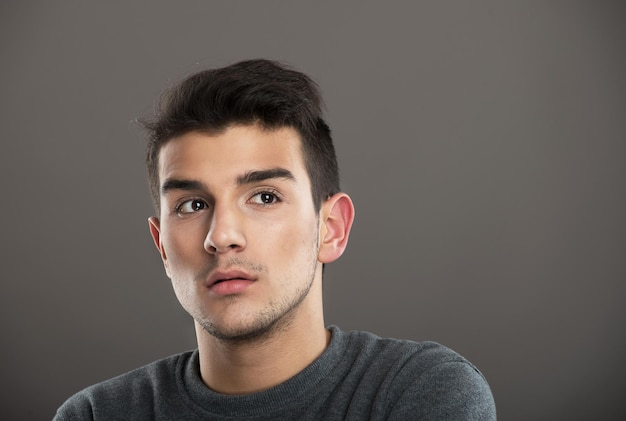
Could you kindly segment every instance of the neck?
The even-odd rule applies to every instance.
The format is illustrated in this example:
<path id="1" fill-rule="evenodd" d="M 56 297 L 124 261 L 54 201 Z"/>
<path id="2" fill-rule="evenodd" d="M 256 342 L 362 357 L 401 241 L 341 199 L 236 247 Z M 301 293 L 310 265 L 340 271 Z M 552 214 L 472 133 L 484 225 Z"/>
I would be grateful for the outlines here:
<path id="1" fill-rule="evenodd" d="M 212 336 L 196 323 L 196 333 L 198 341 L 200 362 L 200 371 L 203 382 L 214 391 L 222 394 L 241 395 L 262 391 L 284 382 L 304 369 L 322 354 L 330 340 L 330 333 L 325 327 L 321 308 L 310 307 L 309 300 L 305 300 L 290 320 L 282 326 L 261 337 L 234 342 L 221 340 Z"/>

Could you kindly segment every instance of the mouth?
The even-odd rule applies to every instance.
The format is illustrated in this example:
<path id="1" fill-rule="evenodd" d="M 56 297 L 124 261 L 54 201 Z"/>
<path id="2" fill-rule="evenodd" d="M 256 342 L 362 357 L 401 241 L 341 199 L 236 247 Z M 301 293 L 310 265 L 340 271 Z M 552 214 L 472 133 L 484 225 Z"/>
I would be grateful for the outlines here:
<path id="1" fill-rule="evenodd" d="M 218 270 L 212 273 L 207 282 L 208 289 L 213 293 L 217 295 L 230 295 L 240 293 L 254 283 L 256 280 L 252 275 L 240 270 L 232 270 L 224 271 Z"/>
<path id="2" fill-rule="evenodd" d="M 245 272 L 240 270 L 229 270 L 225 271 L 219 270 L 215 270 L 210 276 L 207 283 L 208 287 L 224 282 L 236 280 L 244 280 L 253 281 L 254 279 L 252 276 Z"/>

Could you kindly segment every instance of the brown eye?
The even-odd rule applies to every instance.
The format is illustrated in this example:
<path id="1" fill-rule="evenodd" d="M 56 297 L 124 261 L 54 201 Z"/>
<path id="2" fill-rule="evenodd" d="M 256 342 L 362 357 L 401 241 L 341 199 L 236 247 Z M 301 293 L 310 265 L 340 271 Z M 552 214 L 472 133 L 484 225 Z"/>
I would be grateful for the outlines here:
<path id="1" fill-rule="evenodd" d="M 256 204 L 263 205 L 270 205 L 275 203 L 279 201 L 279 199 L 277 195 L 271 192 L 263 191 L 265 192 L 260 192 L 256 194 L 251 198 L 251 202 Z"/>
<path id="2" fill-rule="evenodd" d="M 185 214 L 197 212 L 203 210 L 207 208 L 207 203 L 199 199 L 192 199 L 194 200 L 189 200 L 182 203 L 177 207 L 177 212 L 180 214 Z"/>
<path id="3" fill-rule="evenodd" d="M 260 198 L 263 203 L 268 204 L 273 202 L 275 198 L 275 196 L 271 194 L 267 193 L 262 193 L 261 195 L 260 193 Z"/>

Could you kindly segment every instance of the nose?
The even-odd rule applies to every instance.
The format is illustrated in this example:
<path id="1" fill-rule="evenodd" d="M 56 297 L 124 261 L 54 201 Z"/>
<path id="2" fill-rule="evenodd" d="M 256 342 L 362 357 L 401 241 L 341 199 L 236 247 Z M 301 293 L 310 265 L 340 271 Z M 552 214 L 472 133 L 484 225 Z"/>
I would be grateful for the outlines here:
<path id="1" fill-rule="evenodd" d="M 205 250 L 211 254 L 222 254 L 231 251 L 239 251 L 244 249 L 246 242 L 243 230 L 243 224 L 242 215 L 235 209 L 223 205 L 214 207 L 210 228 L 205 239 L 204 246 Z"/>

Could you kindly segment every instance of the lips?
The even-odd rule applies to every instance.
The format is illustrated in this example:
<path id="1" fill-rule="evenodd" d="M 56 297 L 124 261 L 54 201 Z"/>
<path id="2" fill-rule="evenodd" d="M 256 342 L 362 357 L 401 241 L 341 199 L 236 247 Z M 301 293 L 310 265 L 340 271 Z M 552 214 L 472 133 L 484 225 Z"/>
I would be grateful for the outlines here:
<path id="1" fill-rule="evenodd" d="M 253 277 L 244 271 L 238 270 L 229 270 L 225 271 L 217 270 L 212 273 L 207 282 L 207 285 L 210 287 L 218 283 L 226 281 L 237 280 L 246 280 L 253 281 L 254 279 Z"/>
<path id="2" fill-rule="evenodd" d="M 218 295 L 229 295 L 238 293 L 242 291 L 252 284 L 256 279 L 245 271 L 239 270 L 215 270 L 210 276 L 207 281 L 207 285 L 210 291 Z"/>

